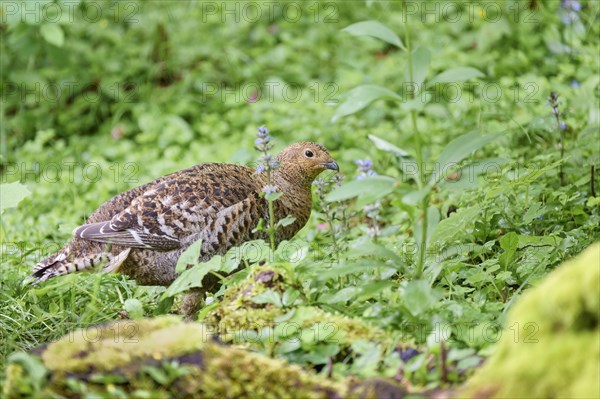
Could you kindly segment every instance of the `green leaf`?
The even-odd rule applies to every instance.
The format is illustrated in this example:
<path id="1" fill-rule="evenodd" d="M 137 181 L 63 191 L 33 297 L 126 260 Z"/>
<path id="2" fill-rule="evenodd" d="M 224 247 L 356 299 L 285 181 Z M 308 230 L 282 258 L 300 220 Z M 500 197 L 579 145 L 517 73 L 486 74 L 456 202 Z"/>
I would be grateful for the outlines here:
<path id="1" fill-rule="evenodd" d="M 142 367 L 142 370 L 147 374 L 157 383 L 161 385 L 167 385 L 170 381 L 170 379 L 165 370 L 164 370 L 158 366 L 151 366 L 147 365 Z"/>
<path id="2" fill-rule="evenodd" d="M 273 192 L 265 195 L 265 198 L 269 201 L 275 201 L 280 198 L 283 194 L 283 192 L 282 192 L 276 191 L 278 192 Z"/>
<path id="3" fill-rule="evenodd" d="M 135 319 L 139 319 L 143 318 L 144 314 L 143 306 L 140 300 L 133 298 L 128 298 L 124 303 L 124 310 L 126 311 L 130 318 Z"/>
<path id="4" fill-rule="evenodd" d="M 423 189 L 419 190 L 414 190 L 403 196 L 402 201 L 404 203 L 408 205 L 415 206 L 427 195 L 429 194 L 431 190 L 431 186 L 425 186 Z"/>
<path id="5" fill-rule="evenodd" d="M 328 304 L 341 303 L 345 303 L 355 297 L 360 288 L 356 287 L 345 287 L 327 298 L 323 299 L 323 302 Z"/>
<path id="6" fill-rule="evenodd" d="M 53 23 L 47 23 L 49 24 L 44 24 L 40 26 L 40 33 L 45 41 L 58 47 L 62 47 L 64 43 L 64 33 L 62 29 L 59 24 Z"/>
<path id="7" fill-rule="evenodd" d="M 427 208 L 428 218 L 428 227 L 427 225 L 428 230 L 427 239 L 427 243 L 428 243 L 432 242 L 430 240 L 433 232 L 439 223 L 441 217 L 438 208 L 434 207 L 435 206 L 431 206 Z"/>
<path id="8" fill-rule="evenodd" d="M 450 68 L 442 72 L 431 79 L 428 83 L 430 85 L 436 83 L 444 83 L 461 82 L 466 81 L 473 78 L 480 78 L 485 76 L 482 72 L 475 68 L 469 67 L 458 67 L 454 68 Z"/>
<path id="9" fill-rule="evenodd" d="M 355 36 L 367 36 L 377 38 L 404 50 L 405 48 L 401 40 L 396 34 L 396 33 L 378 21 L 370 20 L 355 23 L 341 30 Z"/>
<path id="10" fill-rule="evenodd" d="M 200 257 L 201 248 L 202 244 L 202 240 L 200 239 L 192 244 L 182 253 L 177 262 L 176 267 L 176 272 L 181 273 L 187 269 L 188 265 L 196 265 Z"/>
<path id="11" fill-rule="evenodd" d="M 359 293 L 359 297 L 365 297 L 369 298 L 373 296 L 383 290 L 394 285 L 394 281 L 385 280 L 381 281 L 373 281 L 364 285 L 361 289 Z"/>
<path id="12" fill-rule="evenodd" d="M 290 287 L 283 293 L 282 300 L 282 304 L 285 306 L 291 306 L 296 300 L 300 295 L 300 292 L 294 288 Z"/>
<path id="13" fill-rule="evenodd" d="M 371 134 L 367 137 L 374 143 L 375 147 L 383 151 L 391 153 L 399 157 L 408 157 L 409 153 L 381 138 L 377 136 Z"/>
<path id="14" fill-rule="evenodd" d="M 17 207 L 18 204 L 24 199 L 31 195 L 31 192 L 27 188 L 27 187 L 19 182 L 12 182 L 14 183 L 0 184 L 0 213 L 2 213 L 5 209 Z"/>
<path id="15" fill-rule="evenodd" d="M 402 101 L 402 97 L 390 90 L 377 85 L 361 85 L 349 91 L 346 95 L 346 99 L 336 110 L 332 118 L 333 123 L 339 119 L 339 118 L 353 114 L 363 109 L 374 101 L 381 99 L 389 99 L 398 101 Z"/>
<path id="16" fill-rule="evenodd" d="M 202 280 L 206 275 L 212 271 L 217 271 L 221 269 L 221 256 L 215 256 L 207 262 L 200 263 L 187 270 L 180 274 L 177 278 L 166 290 L 161 297 L 161 300 L 175 295 L 181 292 L 197 287 L 202 287 Z"/>
<path id="17" fill-rule="evenodd" d="M 279 308 L 283 306 L 281 298 L 279 294 L 271 289 L 263 292 L 253 297 L 252 298 L 252 302 L 259 304 L 272 304 Z"/>
<path id="18" fill-rule="evenodd" d="M 461 208 L 456 212 L 452 214 L 449 218 L 441 220 L 431 234 L 429 241 L 433 246 L 441 248 L 444 244 L 451 244 L 457 241 L 462 242 L 466 241 L 470 236 L 467 231 L 467 227 L 473 224 L 482 212 L 480 206 L 476 205 L 468 208 Z"/>
<path id="19" fill-rule="evenodd" d="M 543 246 L 557 247 L 559 243 L 560 239 L 555 236 L 540 236 L 518 235 L 518 249 L 522 249 L 526 247 L 545 247 Z"/>
<path id="20" fill-rule="evenodd" d="M 402 264 L 402 260 L 396 253 L 392 251 L 380 244 L 375 243 L 369 240 L 370 241 L 363 241 L 358 245 L 354 245 L 349 248 L 348 255 L 353 258 L 357 258 L 363 256 L 367 256 L 379 258 L 382 258 L 386 260 L 391 260 L 397 264 Z"/>
<path id="21" fill-rule="evenodd" d="M 437 169 L 439 169 L 440 173 L 435 173 L 431 176 L 429 184 L 431 186 L 435 184 L 444 177 L 444 172 L 446 171 L 455 164 L 457 164 L 473 152 L 501 136 L 502 132 L 491 133 L 486 135 L 482 135 L 477 131 L 473 131 L 471 132 L 460 136 L 450 142 L 444 149 L 437 162 Z"/>
<path id="22" fill-rule="evenodd" d="M 541 202 L 540 201 L 536 201 L 532 203 L 531 204 L 525 213 L 522 218 L 523 221 L 527 223 L 531 222 L 534 219 L 541 215 L 541 210 L 546 207 L 543 207 Z"/>
<path id="23" fill-rule="evenodd" d="M 390 177 L 384 176 L 373 176 L 358 180 L 353 180 L 343 184 L 327 195 L 326 199 L 328 202 L 341 201 L 356 197 L 363 199 L 363 203 L 368 203 L 373 202 L 391 193 L 394 189 L 396 182 L 396 180 Z"/>
<path id="24" fill-rule="evenodd" d="M 417 316 L 434 307 L 437 303 L 440 297 L 439 293 L 430 287 L 427 281 L 423 280 L 413 280 L 408 282 L 403 292 L 404 304 L 412 315 Z"/>
<path id="25" fill-rule="evenodd" d="M 431 54 L 428 48 L 424 47 L 420 47 L 414 50 L 412 57 L 413 69 L 413 77 L 416 88 L 415 93 L 418 93 L 422 87 L 422 84 L 426 77 L 430 66 Z"/>
<path id="26" fill-rule="evenodd" d="M 515 232 L 510 232 L 500 238 L 500 246 L 504 251 L 499 257 L 499 262 L 501 266 L 505 269 L 507 269 L 514 259 L 516 251 L 518 247 L 519 237 Z"/>
<path id="27" fill-rule="evenodd" d="M 289 215 L 284 218 L 279 220 L 276 225 L 276 226 L 280 227 L 278 226 L 284 227 L 292 224 L 297 219 L 294 217 Z"/>
<path id="28" fill-rule="evenodd" d="M 7 359 L 7 363 L 17 363 L 21 365 L 33 386 L 36 393 L 40 390 L 45 381 L 48 371 L 39 357 L 23 352 L 14 352 L 9 355 Z"/>

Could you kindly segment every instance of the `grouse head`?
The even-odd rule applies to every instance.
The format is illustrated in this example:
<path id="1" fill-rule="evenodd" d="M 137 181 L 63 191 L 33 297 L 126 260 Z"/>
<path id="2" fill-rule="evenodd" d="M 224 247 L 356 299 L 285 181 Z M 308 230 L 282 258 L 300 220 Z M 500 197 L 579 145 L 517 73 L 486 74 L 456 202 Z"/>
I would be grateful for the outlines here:
<path id="1" fill-rule="evenodd" d="M 277 160 L 281 163 L 281 169 L 279 169 L 284 176 L 288 174 L 290 178 L 300 179 L 304 182 L 310 183 L 322 172 L 328 169 L 332 170 L 339 171 L 338 165 L 328 152 L 326 148 L 317 143 L 311 142 L 300 142 L 288 146 L 277 156 Z"/>

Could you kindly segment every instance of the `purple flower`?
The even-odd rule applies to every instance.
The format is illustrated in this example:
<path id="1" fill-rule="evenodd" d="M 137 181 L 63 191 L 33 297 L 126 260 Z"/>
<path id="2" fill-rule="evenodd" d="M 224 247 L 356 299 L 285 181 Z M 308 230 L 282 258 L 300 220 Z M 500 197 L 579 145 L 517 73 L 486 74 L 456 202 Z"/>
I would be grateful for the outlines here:
<path id="1" fill-rule="evenodd" d="M 360 159 L 355 161 L 355 164 L 358 165 L 358 169 L 360 174 L 357 177 L 358 180 L 361 180 L 367 177 L 374 176 L 378 175 L 377 174 L 372 168 L 373 168 L 373 164 L 371 160 L 370 159 L 360 160 Z"/>
<path id="2" fill-rule="evenodd" d="M 259 128 L 258 126 L 258 137 L 262 138 L 266 138 L 269 134 L 269 130 L 264 126 L 260 126 Z"/>
<path id="3" fill-rule="evenodd" d="M 271 141 L 272 139 L 269 134 L 269 130 L 264 126 L 260 126 L 258 129 L 257 137 L 254 142 L 256 149 L 263 154 L 260 165 L 257 169 L 257 173 L 261 173 L 265 171 L 269 172 L 279 167 L 279 163 L 268 153 L 272 146 Z"/>
<path id="4" fill-rule="evenodd" d="M 573 0 L 562 0 L 561 3 L 561 7 L 565 9 L 569 9 L 573 11 L 581 11 L 581 5 L 579 1 Z"/>
<path id="5" fill-rule="evenodd" d="M 579 16 L 578 12 L 580 12 L 582 8 L 580 3 L 575 0 L 561 0 L 561 20 L 565 25 L 569 25 L 579 20 Z"/>
<path id="6" fill-rule="evenodd" d="M 263 192 L 268 195 L 273 193 L 277 192 L 277 188 L 276 186 L 271 184 L 272 185 L 267 185 L 263 187 Z"/>

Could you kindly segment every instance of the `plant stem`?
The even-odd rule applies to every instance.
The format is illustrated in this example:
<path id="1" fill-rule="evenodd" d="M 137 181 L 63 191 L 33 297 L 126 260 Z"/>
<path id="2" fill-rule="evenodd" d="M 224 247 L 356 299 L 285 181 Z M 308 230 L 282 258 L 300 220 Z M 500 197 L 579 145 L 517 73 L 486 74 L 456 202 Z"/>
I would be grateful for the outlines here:
<path id="1" fill-rule="evenodd" d="M 275 245 L 275 230 L 274 211 L 273 201 L 268 199 L 269 214 L 269 233 L 271 250 L 274 252 L 276 248 Z"/>
<path id="2" fill-rule="evenodd" d="M 275 226 L 274 207 L 273 200 L 267 198 L 268 202 L 269 220 L 269 226 L 268 231 L 269 229 L 270 246 L 273 253 L 274 254 L 276 248 L 275 243 Z M 267 168 L 267 184 L 270 188 L 271 184 L 271 171 Z M 266 151 L 265 154 L 266 156 Z"/>
<path id="3" fill-rule="evenodd" d="M 419 245 L 419 255 L 414 277 L 420 278 L 423 271 L 426 249 L 425 251 L 427 237 L 428 221 L 428 214 L 427 210 L 429 203 L 429 195 L 428 193 L 422 197 L 420 205 L 422 215 L 422 222 L 421 235 Z M 419 174 L 417 184 L 419 190 L 423 190 L 426 184 L 425 179 L 423 160 L 423 151 L 422 138 L 419 131 L 417 123 L 417 115 L 415 109 L 411 109 L 410 114 L 414 134 L 416 151 L 415 155 Z M 408 56 L 408 76 L 410 84 L 414 84 L 414 75 L 412 59 L 412 45 L 408 15 L 405 25 L 405 37 Z M 415 99 L 415 90 L 413 89 L 408 92 L 411 99 Z M 403 7 L 406 15 L 406 1 L 403 1 Z"/>

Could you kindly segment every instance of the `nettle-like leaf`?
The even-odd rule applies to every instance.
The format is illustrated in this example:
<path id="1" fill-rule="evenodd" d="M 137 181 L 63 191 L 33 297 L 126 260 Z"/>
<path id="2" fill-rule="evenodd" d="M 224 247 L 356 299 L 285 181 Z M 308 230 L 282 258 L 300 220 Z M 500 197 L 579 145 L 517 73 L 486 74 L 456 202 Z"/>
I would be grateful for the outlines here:
<path id="1" fill-rule="evenodd" d="M 391 90 L 377 85 L 361 85 L 349 91 L 346 95 L 346 99 L 336 110 L 332 118 L 333 123 L 339 119 L 339 118 L 353 114 L 363 109 L 376 100 L 383 99 L 394 100 L 400 102 L 403 98 Z"/>
<path id="2" fill-rule="evenodd" d="M 367 36 L 376 38 L 402 49 L 406 49 L 405 48 L 401 40 L 396 34 L 396 33 L 389 28 L 378 21 L 370 20 L 355 23 L 341 30 L 355 36 Z"/>

